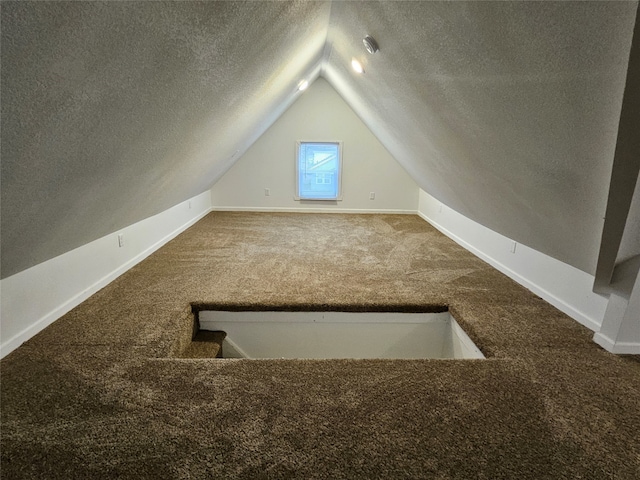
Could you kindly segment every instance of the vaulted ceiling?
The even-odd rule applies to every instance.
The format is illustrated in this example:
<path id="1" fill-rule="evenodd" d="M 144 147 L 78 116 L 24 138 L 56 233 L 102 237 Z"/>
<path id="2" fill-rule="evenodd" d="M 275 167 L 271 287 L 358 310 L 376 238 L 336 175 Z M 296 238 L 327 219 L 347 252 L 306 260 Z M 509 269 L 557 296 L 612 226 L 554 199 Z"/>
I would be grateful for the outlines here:
<path id="1" fill-rule="evenodd" d="M 297 1 L 277 2 L 2 2 L 2 136 L 1 141 L 2 277 L 6 277 L 162 211 L 209 188 L 298 97 L 297 82 L 323 75 L 423 189 L 464 215 L 500 233 L 587 272 L 594 273 L 598 258 L 638 2 L 419 2 Z M 370 56 L 363 47 L 362 38 L 369 33 L 379 42 L 380 52 Z M 358 75 L 349 68 L 353 56 L 364 64 L 365 75 Z M 640 250 L 632 238 L 625 248 Z"/>

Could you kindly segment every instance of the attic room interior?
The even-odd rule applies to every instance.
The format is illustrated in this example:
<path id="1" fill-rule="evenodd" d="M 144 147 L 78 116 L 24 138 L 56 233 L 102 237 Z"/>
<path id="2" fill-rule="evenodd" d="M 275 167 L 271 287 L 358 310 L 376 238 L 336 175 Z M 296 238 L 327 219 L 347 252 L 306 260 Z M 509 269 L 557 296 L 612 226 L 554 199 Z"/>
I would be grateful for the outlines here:
<path id="1" fill-rule="evenodd" d="M 637 1 L 545 2 L 330 1 L 34 2 L 1 0 L 0 469 L 2 478 L 443 478 L 549 478 L 630 479 L 640 477 L 640 32 Z M 478 356 L 414 356 L 399 347 L 433 340 L 430 333 L 384 329 L 372 321 L 361 321 L 348 338 L 349 318 L 365 313 L 388 319 L 395 315 L 433 315 L 446 320 Z M 235 328 L 245 323 L 255 348 L 282 343 L 303 321 L 283 322 L 309 314 L 306 326 L 330 325 L 320 348 L 309 353 L 259 355 L 240 343 Z M 319 346 L 319 332 L 292 341 L 304 351 Z M 217 311 L 230 315 L 225 328 L 211 327 Z M 356 344 L 369 349 L 342 353 Z"/>

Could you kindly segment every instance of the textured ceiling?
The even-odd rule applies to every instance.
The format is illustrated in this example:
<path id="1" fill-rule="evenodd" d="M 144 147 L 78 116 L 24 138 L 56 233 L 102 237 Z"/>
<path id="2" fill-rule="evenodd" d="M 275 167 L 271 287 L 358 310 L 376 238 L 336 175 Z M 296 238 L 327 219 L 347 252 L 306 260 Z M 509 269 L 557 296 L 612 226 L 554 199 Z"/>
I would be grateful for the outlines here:
<path id="1" fill-rule="evenodd" d="M 377 136 L 424 190 L 454 209 L 496 231 L 583 270 L 594 271 L 604 215 L 634 21 L 636 3 L 563 2 L 367 2 L 366 9 L 354 2 L 337 2 L 333 4 L 329 41 L 333 47 L 324 74 L 341 92 Z M 348 70 L 349 60 L 355 51 L 365 62 L 366 75 L 356 79 Z M 357 47 L 366 32 L 374 36 L 380 45 L 380 52 L 372 56 Z"/>
<path id="2" fill-rule="evenodd" d="M 583 270 L 595 271 L 637 6 L 637 2 L 290 2 L 2 2 L 2 274 L 3 278 L 166 209 L 209 188 L 297 97 L 295 86 L 302 77 L 324 76 L 423 189 L 454 209 L 496 231 Z M 361 41 L 365 34 L 374 35 L 382 50 L 373 56 L 366 53 Z M 366 75 L 358 76 L 348 68 L 353 55 L 365 62 Z"/>
<path id="3" fill-rule="evenodd" d="M 293 102 L 299 77 L 319 70 L 329 22 L 330 4 L 326 2 L 2 2 L 2 276 L 5 277 L 153 215 L 208 189 L 230 165 L 236 151 L 243 152 Z"/>

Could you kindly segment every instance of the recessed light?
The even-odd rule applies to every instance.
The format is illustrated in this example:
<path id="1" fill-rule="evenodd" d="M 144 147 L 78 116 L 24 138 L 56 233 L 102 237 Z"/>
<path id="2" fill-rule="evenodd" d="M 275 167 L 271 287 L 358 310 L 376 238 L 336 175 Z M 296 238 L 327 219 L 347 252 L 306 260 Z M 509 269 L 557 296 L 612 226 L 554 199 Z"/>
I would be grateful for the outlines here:
<path id="1" fill-rule="evenodd" d="M 351 64 L 353 69 L 358 73 L 364 73 L 364 69 L 362 65 L 357 59 L 353 58 Z"/>
<path id="2" fill-rule="evenodd" d="M 367 51 L 371 54 L 375 54 L 379 49 L 377 42 L 369 35 L 368 35 L 363 39 L 363 43 Z"/>
<path id="3" fill-rule="evenodd" d="M 298 89 L 299 91 L 303 91 L 307 89 L 309 85 L 308 81 L 306 80 L 302 80 L 298 85 Z"/>

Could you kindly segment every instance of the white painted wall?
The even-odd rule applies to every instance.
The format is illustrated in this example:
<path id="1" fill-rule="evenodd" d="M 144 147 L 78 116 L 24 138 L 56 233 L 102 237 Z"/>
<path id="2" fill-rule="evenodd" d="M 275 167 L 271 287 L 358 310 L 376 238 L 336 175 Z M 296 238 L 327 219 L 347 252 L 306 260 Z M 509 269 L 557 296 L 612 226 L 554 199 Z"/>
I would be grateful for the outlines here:
<path id="1" fill-rule="evenodd" d="M 211 210 L 210 190 L 205 192 L 158 214 L 4 279 L 0 281 L 1 302 L 0 309 L 0 357 L 4 356 L 46 327 L 190 226 Z M 119 248 L 118 234 L 123 234 L 124 244 Z"/>
<path id="2" fill-rule="evenodd" d="M 329 84 L 322 78 L 318 78 L 298 99 L 249 149 L 211 189 L 214 209 L 226 210 L 371 212 L 415 213 L 418 203 L 418 186 Z M 295 181 L 295 147 L 298 140 L 305 141 L 343 141 L 343 200 L 335 202 L 294 201 Z M 370 192 L 375 192 L 375 199 L 370 201 Z M 269 189 L 271 195 L 265 196 L 265 189 Z"/>
<path id="3" fill-rule="evenodd" d="M 467 218 L 442 204 L 425 192 L 420 189 L 419 215 L 455 241 L 473 253 L 593 331 L 599 331 L 607 305 L 608 298 L 592 292 L 594 277 L 578 269 L 516 242 L 493 231 Z"/>

